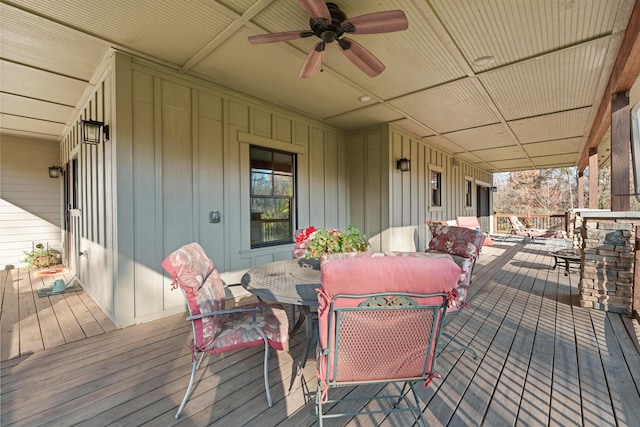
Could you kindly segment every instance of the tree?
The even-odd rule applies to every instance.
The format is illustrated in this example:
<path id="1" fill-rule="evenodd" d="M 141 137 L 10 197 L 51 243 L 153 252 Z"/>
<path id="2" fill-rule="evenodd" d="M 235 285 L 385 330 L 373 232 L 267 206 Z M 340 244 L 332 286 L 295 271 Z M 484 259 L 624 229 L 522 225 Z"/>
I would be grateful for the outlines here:
<path id="1" fill-rule="evenodd" d="M 502 174 L 494 174 L 494 183 L 499 188 L 494 198 L 494 210 L 498 213 L 524 212 L 531 214 L 554 214 L 561 213 L 576 206 L 577 169 L 573 168 L 565 168 L 521 171 Z"/>

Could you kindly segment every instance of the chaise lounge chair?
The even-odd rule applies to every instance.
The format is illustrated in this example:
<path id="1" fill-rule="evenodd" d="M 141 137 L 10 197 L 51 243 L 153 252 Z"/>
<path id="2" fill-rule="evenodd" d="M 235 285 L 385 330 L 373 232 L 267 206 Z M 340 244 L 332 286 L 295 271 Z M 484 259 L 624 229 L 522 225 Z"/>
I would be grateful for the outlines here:
<path id="1" fill-rule="evenodd" d="M 512 216 L 509 218 L 512 226 L 512 230 L 511 234 L 523 236 L 525 243 L 529 238 L 533 243 L 535 240 L 535 238 L 552 238 L 567 239 L 566 233 L 562 230 L 552 229 L 548 229 L 526 228 L 519 220 L 516 216 Z"/>

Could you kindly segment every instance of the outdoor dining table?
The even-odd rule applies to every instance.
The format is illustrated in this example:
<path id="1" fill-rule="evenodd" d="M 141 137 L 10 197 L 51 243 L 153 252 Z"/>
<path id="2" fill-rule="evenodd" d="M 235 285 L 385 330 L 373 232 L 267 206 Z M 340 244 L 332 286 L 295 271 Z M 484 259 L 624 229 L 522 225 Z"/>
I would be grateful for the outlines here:
<path id="1" fill-rule="evenodd" d="M 244 274 L 241 280 L 241 285 L 248 291 L 254 294 L 261 300 L 267 300 L 299 306 L 301 313 L 290 333 L 290 337 L 294 335 L 304 322 L 306 327 L 306 343 L 305 350 L 291 383 L 291 389 L 297 376 L 306 362 L 311 344 L 314 340 L 314 330 L 317 326 L 317 312 L 311 309 L 318 307 L 316 288 L 320 288 L 320 259 L 309 259 L 301 258 L 272 262 L 251 269 Z"/>
<path id="2" fill-rule="evenodd" d="M 241 283 L 244 288 L 261 299 L 275 301 L 288 304 L 310 307 L 316 307 L 318 303 L 316 289 L 320 287 L 320 259 L 312 259 L 300 258 L 298 259 L 290 259 L 268 263 L 251 269 L 242 277 Z"/>

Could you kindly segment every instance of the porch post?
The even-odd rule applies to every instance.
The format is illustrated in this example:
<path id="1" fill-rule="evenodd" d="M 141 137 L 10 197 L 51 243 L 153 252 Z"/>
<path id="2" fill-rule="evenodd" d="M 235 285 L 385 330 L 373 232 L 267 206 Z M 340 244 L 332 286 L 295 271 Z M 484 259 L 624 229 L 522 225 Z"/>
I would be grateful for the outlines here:
<path id="1" fill-rule="evenodd" d="M 584 171 L 580 171 L 578 174 L 577 187 L 577 207 L 580 208 L 584 208 Z"/>
<path id="2" fill-rule="evenodd" d="M 630 172 L 629 168 L 630 162 L 630 125 L 629 92 L 613 94 L 611 105 L 611 151 L 612 155 L 611 160 L 611 211 L 630 211 Z"/>
<path id="3" fill-rule="evenodd" d="M 635 235 L 634 256 L 634 260 L 633 291 L 632 314 L 639 321 L 638 315 L 640 308 L 640 226 L 635 226 Z"/>
<path id="4" fill-rule="evenodd" d="M 597 148 L 590 148 L 589 151 L 589 209 L 598 209 L 598 152 Z"/>

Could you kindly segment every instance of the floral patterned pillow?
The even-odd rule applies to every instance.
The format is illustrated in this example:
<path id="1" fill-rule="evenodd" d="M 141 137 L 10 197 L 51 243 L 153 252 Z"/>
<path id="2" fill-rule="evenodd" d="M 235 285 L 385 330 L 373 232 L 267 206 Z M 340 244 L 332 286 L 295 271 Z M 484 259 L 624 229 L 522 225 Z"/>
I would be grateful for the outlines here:
<path id="1" fill-rule="evenodd" d="M 429 244 L 429 249 L 469 258 L 476 259 L 479 255 L 484 239 L 484 235 L 478 230 L 463 227 L 439 225 L 435 227 L 432 239 Z"/>

